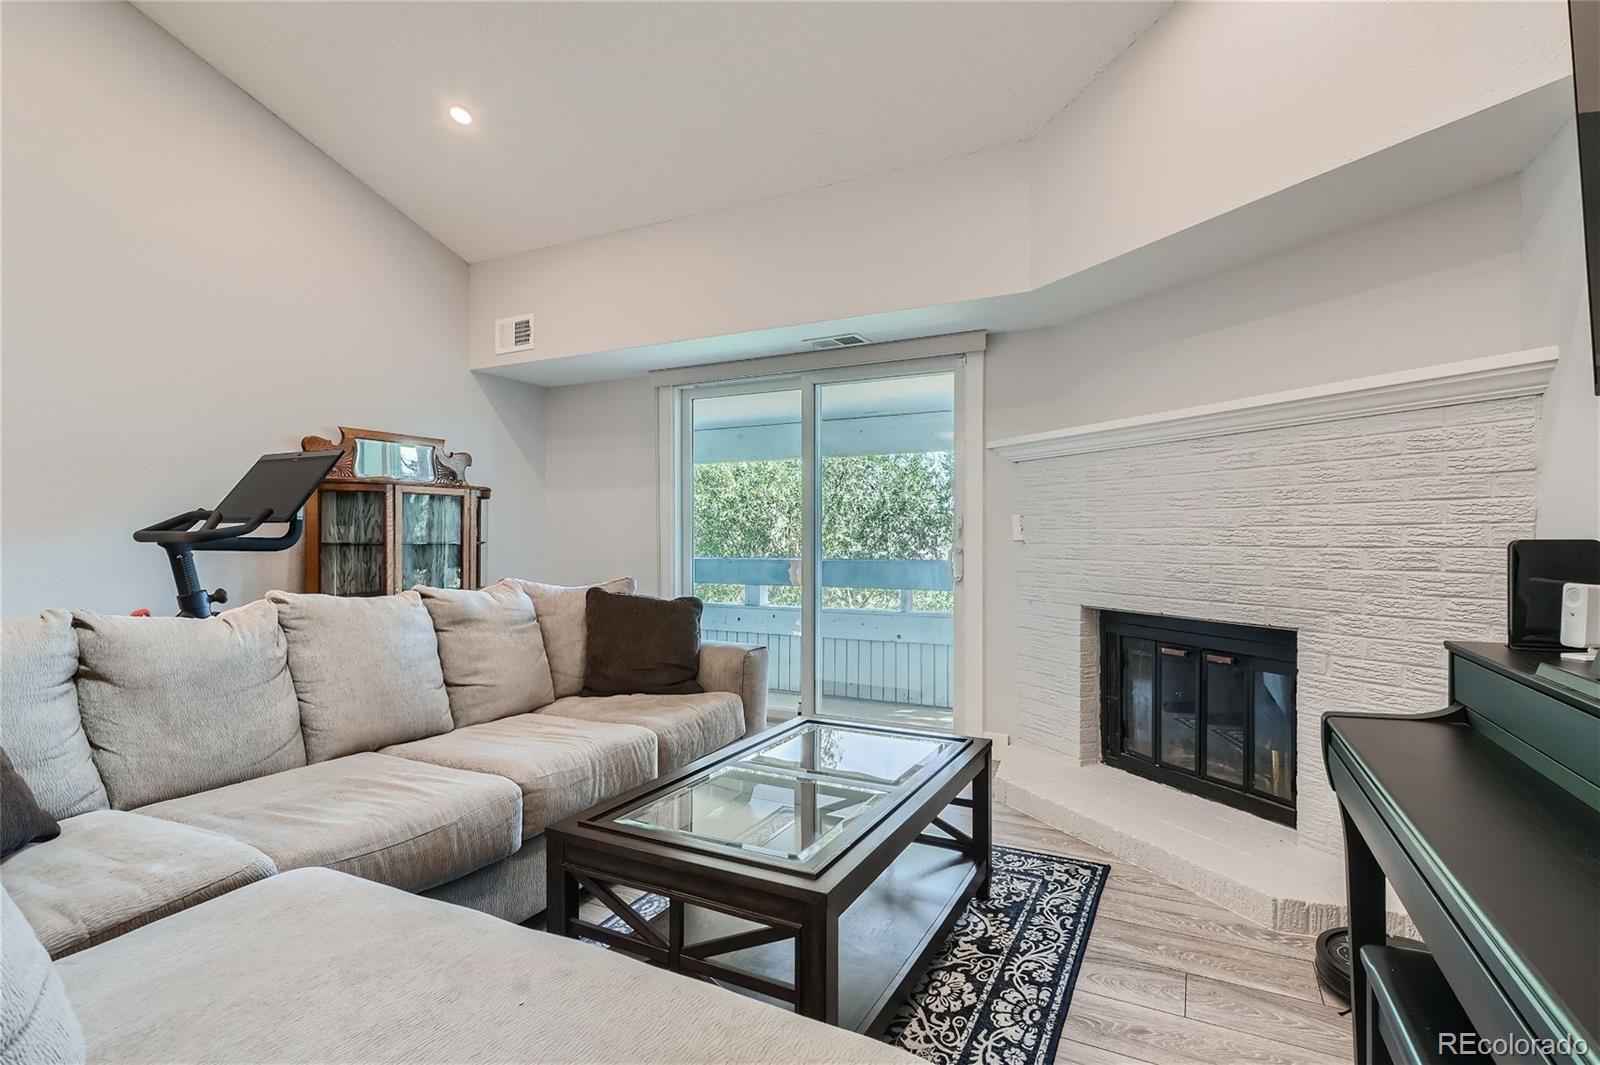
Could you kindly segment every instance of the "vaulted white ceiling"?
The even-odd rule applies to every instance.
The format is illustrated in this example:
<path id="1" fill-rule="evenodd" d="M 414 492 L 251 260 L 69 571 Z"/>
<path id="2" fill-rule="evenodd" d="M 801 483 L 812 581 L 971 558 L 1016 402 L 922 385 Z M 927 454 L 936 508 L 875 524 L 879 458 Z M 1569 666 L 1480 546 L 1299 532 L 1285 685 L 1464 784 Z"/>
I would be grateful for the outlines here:
<path id="1" fill-rule="evenodd" d="M 148 1 L 138 8 L 470 263 L 1019 142 L 1035 134 L 1168 7 L 1168 2 L 1100 2 L 594 3 Z M 445 114 L 451 105 L 465 106 L 476 120 L 459 127 Z"/>

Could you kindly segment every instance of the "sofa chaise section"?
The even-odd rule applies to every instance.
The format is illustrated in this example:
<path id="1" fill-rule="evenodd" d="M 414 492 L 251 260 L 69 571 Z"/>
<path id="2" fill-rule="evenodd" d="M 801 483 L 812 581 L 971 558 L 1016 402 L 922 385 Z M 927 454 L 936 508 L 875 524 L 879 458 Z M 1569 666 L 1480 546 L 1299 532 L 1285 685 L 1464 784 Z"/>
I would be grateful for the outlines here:
<path id="1" fill-rule="evenodd" d="M 422 891 L 501 860 L 516 851 L 522 839 L 520 787 L 504 777 L 464 771 L 376 753 L 358 753 L 144 807 L 138 813 L 214 832 L 253 846 L 270 857 L 280 871 L 320 865 L 410 891 Z"/>
<path id="2" fill-rule="evenodd" d="M 101 809 L 61 821 L 61 835 L 46 845 L 25 847 L 0 863 L 0 880 L 53 958 L 63 957 L 276 873 L 272 859 L 250 845 L 201 829 L 126 812 Z"/>
<path id="3" fill-rule="evenodd" d="M 919 1059 L 883 1044 L 576 941 L 562 939 L 321 869 L 285 873 L 64 960 L 57 967 L 86 1039 L 88 1059 L 133 1062 L 209 1061 L 700 1062 L 913 1063 Z"/>

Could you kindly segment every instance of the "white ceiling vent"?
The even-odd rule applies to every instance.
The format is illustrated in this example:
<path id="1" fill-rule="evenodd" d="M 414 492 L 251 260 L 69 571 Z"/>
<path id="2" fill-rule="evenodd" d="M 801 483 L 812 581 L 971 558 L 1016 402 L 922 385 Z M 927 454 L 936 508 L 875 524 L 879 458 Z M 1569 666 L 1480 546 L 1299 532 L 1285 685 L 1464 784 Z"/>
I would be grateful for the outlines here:
<path id="1" fill-rule="evenodd" d="M 850 333 L 827 337 L 807 339 L 803 342 L 816 349 L 825 350 L 860 346 L 870 344 L 869 340 L 859 334 Z"/>
<path id="2" fill-rule="evenodd" d="M 495 354 L 502 355 L 530 350 L 533 346 L 533 318 L 531 314 L 496 320 L 495 326 Z"/>

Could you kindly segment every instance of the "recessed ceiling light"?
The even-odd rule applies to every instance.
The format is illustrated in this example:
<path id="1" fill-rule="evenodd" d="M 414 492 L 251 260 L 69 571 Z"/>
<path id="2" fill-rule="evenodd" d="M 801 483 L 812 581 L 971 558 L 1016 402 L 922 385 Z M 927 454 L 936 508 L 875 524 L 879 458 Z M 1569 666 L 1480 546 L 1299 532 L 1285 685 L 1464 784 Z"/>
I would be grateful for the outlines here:
<path id="1" fill-rule="evenodd" d="M 448 109 L 448 114 L 451 119 L 462 126 L 470 125 L 473 121 L 473 117 L 471 113 L 461 106 L 453 106 Z"/>

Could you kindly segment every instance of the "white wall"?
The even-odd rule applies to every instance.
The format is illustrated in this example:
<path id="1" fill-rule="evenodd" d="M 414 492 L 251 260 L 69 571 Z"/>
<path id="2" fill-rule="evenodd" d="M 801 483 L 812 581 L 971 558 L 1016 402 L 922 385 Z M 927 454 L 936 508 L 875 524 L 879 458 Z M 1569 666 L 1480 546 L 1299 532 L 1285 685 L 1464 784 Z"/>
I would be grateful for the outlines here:
<path id="1" fill-rule="evenodd" d="M 495 489 L 487 509 L 488 573 L 537 571 L 541 500 L 537 389 L 465 371 L 467 272 L 462 262 L 128 5 L 3 4 L 3 367 L 0 371 L 4 465 L 0 613 L 11 618 L 52 606 L 173 612 L 173 587 L 161 551 L 130 541 L 132 530 L 183 509 L 215 503 L 258 453 L 298 448 L 299 438 L 344 424 L 442 436 L 474 456 L 472 475 Z M 287 554 L 201 556 L 201 577 L 242 602 L 273 586 L 300 587 L 299 551 Z"/>
<path id="2" fill-rule="evenodd" d="M 1517 181 L 1508 179 L 1341 233 L 1066 324 L 990 338 L 987 432 L 993 439 L 1488 354 L 1521 348 L 1519 252 L 1521 237 Z"/>
<path id="3" fill-rule="evenodd" d="M 627 575 L 639 579 L 641 591 L 654 594 L 661 592 L 658 519 L 657 402 L 653 379 L 640 376 L 613 382 L 551 389 L 545 391 L 544 415 L 546 520 L 538 548 L 541 578 L 562 583 L 584 583 Z"/>
<path id="4" fill-rule="evenodd" d="M 1592 354 L 1582 228 L 1578 224 L 1581 207 L 1575 120 L 1536 156 L 1521 176 L 1522 227 L 1522 326 L 1524 347 L 1555 345 L 1562 351 L 1545 407 L 1538 534 L 1545 537 L 1600 538 L 1600 399 L 1594 395 Z"/>

